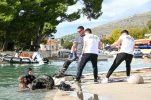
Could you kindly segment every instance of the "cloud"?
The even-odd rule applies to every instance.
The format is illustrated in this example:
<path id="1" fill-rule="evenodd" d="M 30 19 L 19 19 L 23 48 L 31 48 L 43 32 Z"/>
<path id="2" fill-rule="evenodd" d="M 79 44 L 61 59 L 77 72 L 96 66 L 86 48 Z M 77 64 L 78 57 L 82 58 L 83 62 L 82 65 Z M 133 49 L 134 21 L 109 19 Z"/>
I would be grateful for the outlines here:
<path id="1" fill-rule="evenodd" d="M 151 6 L 150 8 L 151 0 L 104 0 L 103 4 L 102 5 L 102 9 L 103 13 L 101 17 L 100 16 L 97 20 L 93 20 L 89 21 L 85 16 L 81 16 L 81 18 L 75 21 L 71 22 L 66 22 L 60 23 L 57 27 L 58 32 L 57 33 L 59 34 L 56 34 L 61 36 L 62 33 L 62 35 L 69 34 L 69 32 L 72 33 L 74 32 L 77 26 L 82 25 L 86 27 L 90 27 L 90 28 L 109 22 L 115 20 L 124 18 L 135 14 L 144 12 L 145 11 L 151 11 Z M 71 13 L 75 11 L 83 6 L 81 2 L 77 2 L 77 4 L 73 6 L 70 6 L 68 9 L 67 13 Z M 61 33 L 60 31 L 61 28 Z M 70 30 L 69 28 L 70 26 Z M 67 30 L 68 28 L 68 32 Z M 146 8 L 147 7 L 149 8 Z"/>
<path id="2" fill-rule="evenodd" d="M 83 7 L 82 2 L 77 2 L 75 5 L 71 6 L 68 7 L 67 12 L 69 14 L 73 13 L 74 12 L 78 11 L 78 9 L 81 9 Z"/>
<path id="3" fill-rule="evenodd" d="M 151 1 L 149 0 L 111 0 L 113 1 L 109 0 L 112 2 L 108 3 L 103 3 L 102 7 L 102 11 L 103 11 L 105 16 L 110 17 L 114 17 L 128 11 L 134 10 L 133 9 L 145 4 Z"/>

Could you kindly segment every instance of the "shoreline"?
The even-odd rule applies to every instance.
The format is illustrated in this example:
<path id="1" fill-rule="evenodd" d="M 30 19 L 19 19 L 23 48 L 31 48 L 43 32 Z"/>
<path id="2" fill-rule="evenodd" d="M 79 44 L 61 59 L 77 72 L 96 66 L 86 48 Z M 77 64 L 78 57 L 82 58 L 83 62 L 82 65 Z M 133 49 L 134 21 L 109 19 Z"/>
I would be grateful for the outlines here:
<path id="1" fill-rule="evenodd" d="M 127 96 L 132 97 L 128 99 L 133 100 L 133 99 L 142 100 L 144 97 L 145 99 L 146 100 L 150 100 L 147 98 L 151 98 L 151 96 L 150 96 L 146 93 L 149 92 L 151 88 L 151 67 L 145 67 L 143 68 L 138 68 L 132 69 L 131 74 L 131 75 L 136 74 L 143 76 L 145 80 L 145 84 L 130 84 L 126 82 L 120 82 L 105 84 L 100 84 L 102 83 L 95 84 L 93 81 L 93 74 L 91 73 L 83 74 L 82 82 L 80 85 L 80 89 L 81 87 L 82 91 L 79 90 L 79 86 L 78 86 L 73 82 L 73 78 L 72 76 L 68 76 L 63 78 L 60 78 L 60 81 L 64 81 L 71 86 L 74 90 L 72 91 L 64 91 L 58 90 L 56 87 L 54 90 L 49 90 L 43 98 L 43 100 L 89 100 L 87 99 L 92 100 L 94 99 L 88 99 L 91 98 L 95 98 L 93 97 L 97 98 L 93 100 L 103 100 L 101 99 L 110 100 L 128 100 L 121 97 L 123 96 Z M 111 78 L 120 79 L 124 78 L 126 73 L 125 72 L 124 70 L 117 70 L 112 74 Z M 100 77 L 99 81 L 105 77 L 107 71 L 103 71 L 98 73 L 99 79 Z M 137 98 L 130 94 L 131 92 L 135 94 L 133 95 L 139 95 L 139 97 L 140 98 Z M 79 99 L 83 97 L 85 99 Z M 139 94 L 144 94 L 142 95 Z M 146 79 L 147 78 L 149 79 Z M 123 90 L 125 91 L 122 91 Z M 53 91 L 53 94 L 52 92 Z M 120 94 L 121 93 L 123 94 Z M 98 98 L 100 99 L 97 99 Z"/>
<path id="2" fill-rule="evenodd" d="M 148 67 L 138 68 L 131 68 L 131 72 L 140 71 L 147 70 L 151 70 L 151 67 L 146 66 Z M 116 73 L 121 73 L 125 72 L 125 69 L 121 69 L 123 70 L 115 70 L 113 74 Z M 3 65 L 7 64 L 6 65 L 12 64 L 4 61 L 2 61 L 0 59 L 0 66 L 1 64 Z M 84 76 L 86 76 L 93 75 L 93 73 L 91 72 L 90 73 L 86 73 L 82 75 Z M 108 70 L 106 71 L 101 71 L 97 73 L 99 74 L 106 74 Z M 58 59 L 60 60 L 51 60 L 53 61 L 57 61 L 55 62 L 61 61 L 63 60 Z M 35 65 L 33 64 L 28 64 L 31 65 Z M 14 64 L 14 65 L 18 65 L 18 64 Z M 19 64 L 19 65 L 23 65 L 21 64 Z M 51 62 L 50 63 L 51 65 Z"/>
<path id="3" fill-rule="evenodd" d="M 145 84 L 132 84 L 125 82 L 118 82 L 103 84 L 99 83 L 97 84 L 93 82 L 93 74 L 89 73 L 90 74 L 84 74 L 82 79 L 82 83 L 79 84 L 81 85 L 78 85 L 74 83 L 72 83 L 72 79 L 68 77 L 61 78 L 60 80 L 64 80 L 66 83 L 71 85 L 71 87 L 75 90 L 71 91 L 64 91 L 57 89 L 57 91 L 52 97 L 51 92 L 48 92 L 45 96 L 43 100 L 50 100 L 51 97 L 51 100 L 129 100 L 150 100 L 151 96 L 149 90 L 150 92 L 151 86 L 151 67 L 147 67 L 149 68 L 145 68 L 134 70 L 132 70 L 131 75 L 141 75 L 144 79 Z M 113 73 L 111 78 L 118 79 L 124 78 L 125 76 L 125 71 L 118 71 L 120 72 L 115 72 Z M 99 73 L 98 76 L 102 79 L 105 75 L 107 73 Z"/>

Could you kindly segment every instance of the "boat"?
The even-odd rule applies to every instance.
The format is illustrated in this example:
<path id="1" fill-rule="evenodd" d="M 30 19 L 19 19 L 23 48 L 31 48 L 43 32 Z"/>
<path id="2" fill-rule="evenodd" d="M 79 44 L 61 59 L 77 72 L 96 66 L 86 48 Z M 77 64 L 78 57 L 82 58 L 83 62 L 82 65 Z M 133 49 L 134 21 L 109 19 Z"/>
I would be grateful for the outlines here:
<path id="1" fill-rule="evenodd" d="M 34 57 L 32 55 L 32 57 L 28 55 L 30 54 L 24 53 L 18 54 L 18 51 L 15 55 L 15 56 L 7 54 L 3 55 L 0 56 L 0 59 L 4 62 L 12 63 L 19 64 L 32 64 L 36 63 L 43 64 L 48 64 L 49 62 L 50 61 L 46 58 L 43 58 L 39 52 L 35 52 L 33 53 Z M 18 56 L 19 55 L 21 56 Z"/>
<path id="2" fill-rule="evenodd" d="M 21 64 L 28 64 L 41 63 L 36 60 L 34 60 L 30 58 L 21 58 L 13 57 L 9 57 L 5 56 L 7 57 L 3 57 L 3 61 L 10 63 Z M 49 60 L 46 58 L 45 57 L 42 61 L 42 63 L 47 64 L 49 63 Z"/>

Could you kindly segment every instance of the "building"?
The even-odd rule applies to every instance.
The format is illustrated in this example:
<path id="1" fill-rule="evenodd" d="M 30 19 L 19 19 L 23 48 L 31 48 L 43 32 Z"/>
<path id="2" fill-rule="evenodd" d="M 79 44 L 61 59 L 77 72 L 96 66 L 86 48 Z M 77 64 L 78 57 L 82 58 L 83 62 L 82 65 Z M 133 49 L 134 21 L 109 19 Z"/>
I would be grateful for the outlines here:
<path id="1" fill-rule="evenodd" d="M 145 45 L 151 45 L 151 39 L 137 39 L 136 41 L 135 39 L 135 44 L 136 46 Z"/>

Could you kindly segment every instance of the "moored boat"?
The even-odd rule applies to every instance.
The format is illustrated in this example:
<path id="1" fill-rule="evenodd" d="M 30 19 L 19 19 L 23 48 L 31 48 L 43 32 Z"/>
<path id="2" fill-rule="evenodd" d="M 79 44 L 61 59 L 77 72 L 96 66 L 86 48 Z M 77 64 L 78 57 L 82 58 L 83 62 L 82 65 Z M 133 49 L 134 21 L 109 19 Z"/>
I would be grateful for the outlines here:
<path id="1" fill-rule="evenodd" d="M 13 57 L 9 57 L 5 56 L 7 57 L 3 57 L 3 61 L 11 63 L 20 64 L 25 64 L 25 63 L 29 64 L 36 63 L 40 63 L 36 60 L 35 60 L 28 58 L 21 58 Z M 49 62 L 50 61 L 46 58 L 45 57 L 42 61 L 44 62 L 42 63 L 48 64 Z"/>

